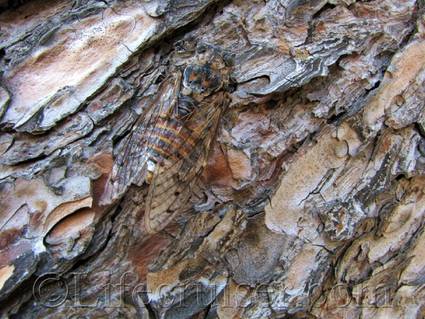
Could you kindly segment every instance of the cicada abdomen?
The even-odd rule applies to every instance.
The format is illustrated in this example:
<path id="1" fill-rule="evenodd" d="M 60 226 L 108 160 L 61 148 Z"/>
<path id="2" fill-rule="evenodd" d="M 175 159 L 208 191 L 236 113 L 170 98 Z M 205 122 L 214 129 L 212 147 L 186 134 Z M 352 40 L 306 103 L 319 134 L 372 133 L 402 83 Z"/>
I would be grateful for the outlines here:
<path id="1" fill-rule="evenodd" d="M 148 171 L 152 174 L 157 166 L 164 166 L 168 162 L 176 162 L 184 158 L 188 157 L 193 149 L 198 138 L 196 131 L 193 131 L 187 128 L 182 121 L 164 115 L 159 117 L 153 128 L 147 131 L 146 142 L 147 143 L 146 150 L 148 158 Z M 146 181 L 150 182 L 151 177 Z"/>

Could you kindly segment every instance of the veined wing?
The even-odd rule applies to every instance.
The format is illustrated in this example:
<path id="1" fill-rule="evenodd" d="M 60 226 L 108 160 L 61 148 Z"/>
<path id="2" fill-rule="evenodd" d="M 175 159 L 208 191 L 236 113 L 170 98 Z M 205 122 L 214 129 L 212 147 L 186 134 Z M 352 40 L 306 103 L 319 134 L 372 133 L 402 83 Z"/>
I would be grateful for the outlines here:
<path id="1" fill-rule="evenodd" d="M 179 77 L 175 78 L 170 77 L 161 83 L 158 91 L 164 94 L 156 94 L 148 104 L 148 108 L 145 113 L 135 124 L 132 130 L 128 135 L 121 143 L 122 147 L 119 148 L 115 158 L 114 165 L 101 200 L 102 204 L 109 204 L 123 195 L 131 184 L 141 185 L 144 181 L 148 173 L 149 157 L 149 142 L 155 130 L 155 126 L 160 117 L 165 117 L 173 111 L 175 100 L 180 83 L 175 83 L 181 81 Z"/>
<path id="2" fill-rule="evenodd" d="M 185 123 L 186 127 L 191 133 L 191 138 L 193 142 L 193 146 L 190 152 L 185 156 L 179 159 L 165 162 L 163 166 L 158 165 L 155 170 L 149 188 L 145 208 L 145 224 L 146 230 L 150 233 L 155 233 L 161 230 L 178 214 L 187 209 L 187 204 L 193 188 L 206 164 L 210 147 L 216 132 L 221 114 L 225 107 L 224 103 L 227 103 L 224 93 L 220 92 L 212 97 L 204 100 L 198 108 Z"/>

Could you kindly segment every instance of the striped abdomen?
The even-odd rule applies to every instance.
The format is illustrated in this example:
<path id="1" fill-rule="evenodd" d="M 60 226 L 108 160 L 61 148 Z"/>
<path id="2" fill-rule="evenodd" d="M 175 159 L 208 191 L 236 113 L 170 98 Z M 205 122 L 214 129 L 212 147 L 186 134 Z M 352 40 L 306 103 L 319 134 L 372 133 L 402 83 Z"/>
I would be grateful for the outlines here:
<path id="1" fill-rule="evenodd" d="M 151 174 L 157 165 L 161 165 L 165 162 L 176 162 L 182 159 L 190 160 L 190 156 L 197 144 L 198 138 L 198 134 L 192 130 L 184 126 L 180 120 L 164 116 L 160 116 L 152 129 L 147 134 L 147 151 L 149 159 L 148 168 Z M 151 176 L 148 176 L 147 181 L 149 184 Z"/>

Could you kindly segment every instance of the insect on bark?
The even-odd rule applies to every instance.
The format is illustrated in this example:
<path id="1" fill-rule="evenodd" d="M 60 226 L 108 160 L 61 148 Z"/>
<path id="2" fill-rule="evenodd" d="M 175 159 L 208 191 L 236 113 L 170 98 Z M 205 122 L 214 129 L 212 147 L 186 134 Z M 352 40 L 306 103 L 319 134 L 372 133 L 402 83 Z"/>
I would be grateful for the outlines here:
<path id="1" fill-rule="evenodd" d="M 185 209 L 190 197 L 192 188 L 197 182 L 207 162 L 209 150 L 216 133 L 220 118 L 229 103 L 229 99 L 226 89 L 229 82 L 228 69 L 222 59 L 216 54 L 205 54 L 186 64 L 183 72 L 178 70 L 171 71 L 161 84 L 158 92 L 167 92 L 157 96 L 147 112 L 137 121 L 132 130 L 123 142 L 123 147 L 116 155 L 115 164 L 105 191 L 102 202 L 109 203 L 121 197 L 131 184 L 142 185 L 145 181 L 148 185 L 148 193 L 146 197 L 144 218 L 146 230 L 151 234 L 161 230 L 178 214 Z"/>

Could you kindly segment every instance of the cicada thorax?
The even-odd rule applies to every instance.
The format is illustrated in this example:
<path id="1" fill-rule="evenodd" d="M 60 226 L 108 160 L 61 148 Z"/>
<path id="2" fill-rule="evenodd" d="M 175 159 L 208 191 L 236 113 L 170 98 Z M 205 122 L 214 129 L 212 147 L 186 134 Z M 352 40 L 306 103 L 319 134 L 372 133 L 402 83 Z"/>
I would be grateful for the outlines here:
<path id="1" fill-rule="evenodd" d="M 221 90 L 227 87 L 229 80 L 228 69 L 222 59 L 216 54 L 205 54 L 193 63 L 190 63 L 184 68 L 180 93 L 178 99 L 177 113 L 179 117 L 186 117 L 196 111 L 200 102 L 204 102 L 208 97 Z"/>
<path id="2" fill-rule="evenodd" d="M 196 109 L 197 105 L 197 101 L 195 100 L 190 96 L 182 94 L 180 94 L 178 99 L 177 110 L 177 118 L 186 118 L 192 114 Z"/>
<path id="3" fill-rule="evenodd" d="M 197 94 L 203 96 L 207 96 L 221 88 L 222 84 L 222 77 L 219 70 L 213 69 L 209 63 L 202 65 L 190 65 L 185 68 L 183 76 L 183 85 L 191 90 L 193 94 Z"/>
<path id="4" fill-rule="evenodd" d="M 190 64 L 185 68 L 183 76 L 183 85 L 194 93 L 205 97 L 225 87 L 229 80 L 229 70 L 221 56 L 215 54 L 203 56 L 200 60 Z"/>

